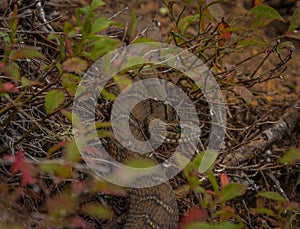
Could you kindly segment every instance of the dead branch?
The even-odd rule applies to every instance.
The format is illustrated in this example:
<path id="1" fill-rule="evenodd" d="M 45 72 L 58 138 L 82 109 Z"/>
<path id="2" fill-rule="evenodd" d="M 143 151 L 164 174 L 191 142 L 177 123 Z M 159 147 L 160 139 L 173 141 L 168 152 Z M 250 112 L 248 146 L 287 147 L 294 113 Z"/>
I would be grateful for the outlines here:
<path id="1" fill-rule="evenodd" d="M 255 157 L 255 156 L 265 152 L 271 145 L 277 141 L 281 140 L 283 136 L 291 134 L 296 127 L 300 119 L 300 102 L 294 106 L 287 108 L 283 116 L 273 125 L 269 128 L 260 133 L 254 140 L 247 144 L 242 146 L 241 147 L 226 155 L 220 163 L 226 166 L 236 166 L 242 163 Z"/>

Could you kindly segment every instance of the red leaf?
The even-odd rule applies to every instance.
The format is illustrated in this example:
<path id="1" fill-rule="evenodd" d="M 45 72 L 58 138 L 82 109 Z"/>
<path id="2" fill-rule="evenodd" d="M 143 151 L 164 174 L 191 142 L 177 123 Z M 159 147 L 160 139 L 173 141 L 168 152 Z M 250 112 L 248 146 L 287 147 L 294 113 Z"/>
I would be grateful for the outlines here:
<path id="1" fill-rule="evenodd" d="M 88 67 L 88 62 L 85 60 L 81 58 L 77 57 L 67 58 L 62 64 L 62 67 L 64 71 L 69 72 L 84 72 Z"/>
<path id="2" fill-rule="evenodd" d="M 21 172 L 21 186 L 23 187 L 27 185 L 28 184 L 34 184 L 35 182 L 35 181 L 30 172 L 28 167 L 27 166 L 23 168 Z"/>
<path id="3" fill-rule="evenodd" d="M 222 18 L 222 22 L 220 23 L 219 24 L 217 28 L 218 34 L 218 41 L 220 46 L 223 46 L 227 40 L 229 40 L 231 36 L 232 32 L 230 31 L 229 30 L 230 26 L 224 21 L 224 18 Z"/>
<path id="4" fill-rule="evenodd" d="M 66 44 L 67 49 L 69 52 L 72 57 L 74 54 L 74 50 L 73 52 L 71 41 L 70 40 L 66 38 L 65 42 Z"/>
<path id="5" fill-rule="evenodd" d="M 71 227 L 74 228 L 80 228 L 84 229 L 87 228 L 87 224 L 86 223 L 82 218 L 78 217 L 72 217 L 71 220 Z"/>
<path id="6" fill-rule="evenodd" d="M 4 160 L 8 161 L 13 162 L 15 158 L 15 156 L 8 154 L 4 154 L 3 157 Z"/>
<path id="7" fill-rule="evenodd" d="M 253 0 L 253 7 L 260 5 L 265 1 L 263 0 Z"/>
<path id="8" fill-rule="evenodd" d="M 214 196 L 215 194 L 215 192 L 211 190 L 206 190 L 206 192 Z"/>
<path id="9" fill-rule="evenodd" d="M 0 62 L 0 70 L 2 73 L 5 69 L 5 64 L 2 62 Z"/>
<path id="10" fill-rule="evenodd" d="M 15 156 L 14 159 L 14 161 L 11 168 L 11 172 L 13 173 L 17 173 L 21 171 L 22 171 L 22 170 L 25 166 L 25 160 L 24 151 L 18 151 Z"/>
<path id="11" fill-rule="evenodd" d="M 234 208 L 233 208 L 230 206 L 226 205 L 225 209 L 229 212 L 233 213 L 234 215 L 235 211 Z"/>
<path id="12" fill-rule="evenodd" d="M 220 177 L 221 186 L 223 187 L 229 184 L 230 182 L 228 176 L 224 173 L 222 173 Z"/>
<path id="13" fill-rule="evenodd" d="M 208 215 L 205 209 L 201 208 L 191 208 L 188 213 L 183 217 L 181 221 L 179 229 L 180 228 L 182 228 L 188 224 L 192 222 L 199 221 L 203 221 L 207 220 L 208 216 Z"/>
<path id="14" fill-rule="evenodd" d="M 15 87 L 15 85 L 13 83 L 9 82 L 5 83 L 3 83 L 3 88 L 0 88 L 0 92 L 5 91 L 3 92 L 8 92 L 10 91 L 18 93 L 17 92 L 19 91 L 17 87 Z"/>
<path id="15" fill-rule="evenodd" d="M 55 196 L 50 199 L 47 200 L 47 205 L 50 215 L 60 215 L 71 214 L 76 211 L 76 205 L 77 207 L 76 199 L 75 197 L 65 193 L 64 194 L 58 195 Z"/>
<path id="16" fill-rule="evenodd" d="M 14 51 L 10 57 L 10 61 L 14 61 L 18 59 L 25 58 L 45 58 L 44 55 L 39 52 L 39 51 L 32 48 L 29 48 L 25 47 L 18 50 Z"/>
<path id="17" fill-rule="evenodd" d="M 86 184 L 87 183 L 81 182 L 73 182 L 72 185 L 72 193 L 80 195 L 78 194 L 80 194 L 85 192 L 88 188 Z"/>
<path id="18" fill-rule="evenodd" d="M 35 182 L 34 178 L 32 176 L 31 169 L 32 169 L 30 165 L 26 163 L 24 153 L 24 151 L 18 151 L 13 159 L 14 161 L 12 165 L 11 170 L 12 173 L 16 173 L 21 172 L 21 186 L 23 187 L 27 185 L 28 184 L 34 184 Z"/>
<path id="19" fill-rule="evenodd" d="M 61 148 L 65 147 L 65 145 L 69 142 L 65 141 L 62 141 L 57 144 L 51 147 L 48 151 L 48 155 L 50 155 L 55 152 Z"/>

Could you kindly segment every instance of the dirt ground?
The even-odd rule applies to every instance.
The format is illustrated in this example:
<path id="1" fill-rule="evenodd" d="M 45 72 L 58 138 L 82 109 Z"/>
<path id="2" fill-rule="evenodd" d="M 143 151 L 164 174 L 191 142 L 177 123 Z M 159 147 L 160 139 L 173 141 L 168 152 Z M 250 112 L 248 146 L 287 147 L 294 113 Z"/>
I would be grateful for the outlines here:
<path id="1" fill-rule="evenodd" d="M 298 60 L 300 53 L 300 43 L 299 39 L 292 39 L 280 36 L 288 29 L 288 21 L 290 20 L 293 10 L 300 5 L 299 1 L 266 1 L 266 3 L 278 10 L 286 21 L 286 23 L 279 21 L 272 22 L 265 30 L 265 35 L 271 39 L 275 43 L 277 39 L 284 41 L 288 40 L 292 41 L 295 47 L 295 50 L 293 54 L 293 58 L 289 61 L 287 69 L 283 76 L 285 80 L 276 79 L 266 85 L 261 85 L 262 89 L 268 93 L 273 93 L 277 92 L 281 95 L 285 95 L 286 91 L 296 95 L 300 92 L 298 68 L 300 64 Z M 165 6 L 161 1 L 132 1 L 128 2 L 120 0 L 112 2 L 107 1 L 105 10 L 103 14 L 105 16 L 111 16 L 119 12 L 122 12 L 114 20 L 128 23 L 130 26 L 132 12 L 135 12 L 138 17 L 137 26 L 142 28 L 146 26 L 154 19 L 158 19 L 161 25 L 161 32 L 164 39 L 172 27 L 171 18 L 160 15 L 159 10 Z M 227 3 L 222 6 L 229 20 L 239 15 L 247 9 L 250 10 L 252 2 L 248 1 L 224 1 Z M 243 59 L 258 51 L 256 50 L 251 50 L 251 51 L 240 53 L 236 56 L 232 55 L 225 61 L 232 65 L 236 59 Z M 256 63 L 253 61 L 244 66 L 245 70 L 250 72 L 255 67 Z M 180 4 L 174 4 L 174 12 L 179 13 L 181 9 Z M 186 14 L 195 12 L 195 10 L 191 9 L 186 11 Z M 273 63 L 269 63 L 265 66 L 267 67 Z M 193 28 L 189 29 L 194 33 Z M 128 6 L 128 10 L 123 10 Z"/>

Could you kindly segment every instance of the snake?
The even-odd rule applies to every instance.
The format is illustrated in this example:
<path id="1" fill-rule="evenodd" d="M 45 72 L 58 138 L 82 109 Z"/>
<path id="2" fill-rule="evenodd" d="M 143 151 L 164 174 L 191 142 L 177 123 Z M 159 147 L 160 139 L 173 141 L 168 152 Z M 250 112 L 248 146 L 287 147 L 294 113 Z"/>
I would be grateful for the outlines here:
<path id="1" fill-rule="evenodd" d="M 168 181 L 152 187 L 142 188 L 128 188 L 127 191 L 129 199 L 129 211 L 125 217 L 125 222 L 122 228 L 128 229 L 137 228 L 161 229 L 168 228 L 177 228 L 178 224 L 179 216 L 178 208 L 175 194 L 173 193 L 171 184 Z M 129 119 L 131 131 L 136 139 L 144 141 L 150 137 L 150 133 L 154 133 L 153 137 L 154 141 L 162 142 L 162 144 L 175 145 L 181 142 L 188 142 L 200 135 L 192 127 L 193 125 L 188 122 L 181 124 L 176 120 L 174 112 L 168 105 L 152 100 L 148 101 L 146 100 L 136 105 L 133 110 Z M 113 140 L 114 145 L 113 150 L 114 157 L 119 161 L 123 162 L 130 158 L 149 158 L 152 152 L 147 156 L 138 154 L 122 146 Z M 149 179 L 155 179 L 156 174 L 150 174 L 138 180 L 133 180 L 133 182 L 147 183 Z M 128 134 L 124 131 L 121 136 L 125 136 Z M 152 156 L 151 161 L 158 162 Z M 131 96 L 136 96 L 140 100 L 138 93 Z M 162 152 L 168 156 L 170 152 Z M 107 228 L 117 228 L 115 226 Z"/>
<path id="2" fill-rule="evenodd" d="M 130 181 L 131 185 L 143 186 L 143 188 L 134 188 L 130 187 L 126 189 L 129 201 L 129 209 L 127 213 L 103 226 L 106 229 L 113 228 L 136 229 L 174 229 L 178 227 L 179 219 L 179 212 L 176 197 L 172 189 L 171 184 L 167 181 L 154 186 L 146 184 L 151 183 L 151 179 L 159 179 L 164 178 L 167 174 L 149 174 L 137 178 Z M 194 130 L 193 125 L 187 122 L 182 124 L 177 120 L 176 113 L 171 109 L 169 105 L 151 99 L 149 100 L 144 100 L 136 105 L 130 115 L 128 122 L 133 136 L 140 141 L 145 141 L 151 137 L 156 141 L 166 144 L 177 144 L 183 142 L 188 142 L 195 137 L 199 137 L 200 133 Z M 82 85 L 90 96 L 79 96 L 74 102 L 75 107 L 72 111 L 84 118 L 84 124 L 87 128 L 95 119 L 94 110 L 90 108 L 91 103 L 93 106 L 99 103 L 99 99 L 92 95 L 98 90 L 97 83 L 94 79 L 86 79 L 82 81 Z M 154 152 L 145 155 L 137 153 L 125 147 L 116 138 L 111 138 L 107 145 L 107 150 L 112 157 L 117 161 L 122 163 L 127 161 L 132 158 L 136 158 L 141 159 L 146 158 L 158 164 L 158 160 L 152 156 Z M 108 172 L 109 174 L 113 170 L 109 163 L 102 158 L 101 160 L 97 159 L 98 155 L 93 151 L 89 151 L 84 153 L 85 160 L 93 161 L 94 170 L 100 174 Z M 106 102 L 100 106 L 102 110 L 100 113 L 106 115 L 111 113 L 111 104 L 104 99 Z M 98 67 L 95 67 L 86 74 L 90 76 L 101 75 L 97 79 L 101 80 L 103 73 Z M 99 149 L 99 153 L 103 148 L 99 147 L 97 141 L 91 140 L 88 145 Z M 130 95 L 127 99 L 130 100 L 134 97 L 141 99 L 139 93 Z M 121 135 L 126 141 L 127 132 L 121 129 Z M 123 113 L 127 108 L 125 104 L 119 112 L 121 118 Z M 87 101 L 86 105 L 79 105 L 83 100 Z M 87 133 L 80 133 L 87 137 Z M 150 137 L 149 133 L 156 133 Z M 171 152 L 164 152 L 169 155 Z M 145 91 L 150 90 L 145 88 Z M 150 89 L 155 91 L 155 88 Z"/>

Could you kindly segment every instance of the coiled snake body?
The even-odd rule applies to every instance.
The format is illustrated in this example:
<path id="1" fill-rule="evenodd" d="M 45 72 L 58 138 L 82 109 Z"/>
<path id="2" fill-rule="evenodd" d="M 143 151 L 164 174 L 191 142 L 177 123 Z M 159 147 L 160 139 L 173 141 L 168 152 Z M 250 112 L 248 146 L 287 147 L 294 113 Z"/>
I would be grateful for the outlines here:
<path id="1" fill-rule="evenodd" d="M 151 186 L 151 180 L 165 178 L 165 174 L 149 174 L 130 181 L 140 187 L 142 186 L 147 188 L 127 188 L 129 200 L 129 212 L 119 220 L 113 221 L 103 227 L 106 228 L 118 228 L 123 224 L 122 228 L 128 229 L 143 228 L 171 229 L 177 227 L 179 218 L 176 197 L 169 182 L 165 182 L 155 186 Z M 164 143 L 173 144 L 177 144 L 177 140 L 188 141 L 192 138 L 196 137 L 197 133 L 188 134 L 184 135 L 181 130 L 188 127 L 178 125 L 176 120 L 176 113 L 166 105 L 161 102 L 157 102 L 152 100 L 146 100 L 136 105 L 131 113 L 132 117 L 129 119 L 131 132 L 136 139 L 143 141 L 147 140 L 148 136 L 149 122 L 160 119 L 166 126 L 166 135 L 164 139 Z M 149 158 L 157 164 L 157 161 L 149 154 L 141 155 L 128 149 L 120 144 L 116 139 L 111 139 L 108 150 L 111 155 L 115 160 L 123 163 L 131 158 Z M 104 160 L 99 160 L 99 155 L 93 151 L 84 153 L 84 157 L 86 161 L 92 161 L 93 169 L 96 173 L 103 174 L 103 168 L 108 167 L 109 173 L 111 169 L 108 162 Z M 94 121 L 95 116 L 87 111 L 89 107 L 78 106 L 77 108 L 81 110 L 76 113 L 85 112 L 83 116 L 87 120 Z M 157 134 L 156 139 L 163 138 L 160 134 L 160 127 L 155 121 L 151 129 L 155 129 Z M 99 149 L 99 152 L 102 152 L 102 148 L 98 146 L 96 141 L 91 141 L 88 145 Z M 128 134 L 126 131 L 120 134 L 125 138 Z M 92 97 L 87 99 L 98 104 Z M 165 151 L 163 154 L 167 153 L 166 158 L 168 158 L 170 152 Z M 89 88 L 89 92 L 96 89 Z M 104 108 L 103 113 L 108 112 Z M 126 110 L 126 104 L 123 108 Z"/>
<path id="2" fill-rule="evenodd" d="M 104 228 L 115 228 L 120 227 L 120 224 L 125 223 L 121 227 L 127 229 L 144 228 L 171 229 L 177 227 L 179 218 L 176 197 L 169 182 L 165 182 L 155 186 L 147 185 L 147 182 L 151 183 L 151 179 L 160 179 L 166 175 L 160 173 L 158 177 L 156 174 L 150 174 L 131 180 L 132 184 L 143 184 L 137 186 L 142 186 L 147 188 L 127 188 L 130 204 L 128 213 L 122 217 L 121 223 L 114 223 L 114 221 L 104 226 Z M 166 104 L 153 101 L 153 99 L 140 102 L 135 106 L 130 119 L 130 129 L 134 137 L 140 141 L 144 141 L 148 138 L 147 134 L 150 127 L 149 123 L 153 118 L 162 120 L 166 127 L 166 132 L 164 136 L 160 136 L 160 127 L 155 125 L 151 127 L 158 133 L 156 138 L 164 138 L 164 143 L 177 143 L 177 138 L 182 141 L 197 137 L 199 133 L 183 136 L 182 129 L 187 127 L 178 125 L 176 121 L 176 115 L 174 110 L 168 108 Z M 84 126 L 88 128 L 95 120 L 94 110 L 90 108 L 98 103 L 98 96 L 93 96 L 94 93 L 97 94 L 99 90 L 96 80 L 104 81 L 105 76 L 102 77 L 103 73 L 101 69 L 103 63 L 101 62 L 87 73 L 92 79 L 86 78 L 81 84 L 89 93 L 85 95 L 93 95 L 86 97 L 78 97 L 75 101 L 75 112 L 84 118 Z M 141 155 L 124 147 L 116 139 L 111 139 L 111 146 L 109 150 L 113 158 L 120 162 L 124 162 L 130 158 L 149 158 L 149 155 Z M 96 173 L 103 174 L 103 169 L 106 165 L 108 171 L 111 169 L 105 158 L 99 159 L 98 155 L 93 151 L 83 152 L 84 161 L 92 161 L 93 169 Z M 91 139 L 88 145 L 98 149 L 100 153 L 103 149 L 98 144 L 97 140 Z M 102 114 L 110 112 L 107 106 L 102 106 L 103 112 Z M 125 139 L 128 133 L 124 131 L 121 134 Z M 84 105 L 80 103 L 84 100 L 89 101 Z M 89 132 L 81 134 L 86 138 Z M 125 112 L 127 108 L 125 104 L 123 108 Z M 151 159 L 157 163 L 157 161 L 151 157 Z M 155 88 L 150 88 L 150 90 L 155 90 Z M 120 114 L 124 113 L 121 109 Z"/>
<path id="3" fill-rule="evenodd" d="M 169 182 L 166 182 L 155 186 L 144 188 L 128 188 L 127 190 L 130 202 L 129 211 L 124 217 L 124 225 L 122 228 L 128 229 L 135 228 L 150 228 L 148 229 L 158 228 L 162 229 L 167 228 L 176 228 L 178 224 L 178 210 L 176 198 L 172 190 L 172 188 Z M 166 121 L 165 112 L 165 105 L 151 101 L 143 101 L 135 106 L 130 121 L 131 131 L 136 139 L 143 141 L 147 140 L 147 134 L 149 127 L 149 122 L 153 121 L 154 118 L 158 117 L 167 124 L 167 135 L 163 142 L 168 143 L 176 143 L 176 137 L 180 138 L 180 133 L 176 133 L 176 122 Z M 147 156 L 140 155 L 125 148 L 118 143 L 114 142 L 113 152 L 113 157 L 122 162 L 130 158 L 144 158 Z M 144 184 L 152 179 L 156 179 L 155 174 L 149 174 L 144 177 L 131 181 L 136 183 L 139 182 Z M 108 228 L 115 228 L 115 224 L 112 222 L 113 226 L 109 225 Z M 123 135 L 125 136 L 128 134 L 124 132 Z M 152 156 L 152 160 L 156 161 Z M 158 139 L 161 136 L 157 135 Z M 170 116 L 175 115 L 171 113 Z"/>

